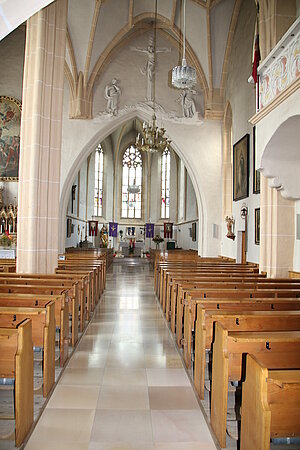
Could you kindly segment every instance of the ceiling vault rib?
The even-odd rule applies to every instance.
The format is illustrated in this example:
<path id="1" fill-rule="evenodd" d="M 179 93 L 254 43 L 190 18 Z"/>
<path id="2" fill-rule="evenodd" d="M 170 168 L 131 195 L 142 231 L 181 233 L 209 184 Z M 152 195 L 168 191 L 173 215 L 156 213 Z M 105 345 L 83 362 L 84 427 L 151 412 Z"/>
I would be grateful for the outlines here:
<path id="1" fill-rule="evenodd" d="M 133 14 L 134 4 L 134 0 L 130 0 L 129 6 L 128 23 L 129 27 L 131 28 L 133 25 Z"/>
<path id="2" fill-rule="evenodd" d="M 172 29 L 174 27 L 175 17 L 177 6 L 177 0 L 173 0 L 173 5 L 171 14 L 170 19 L 170 25 Z"/>
<path id="3" fill-rule="evenodd" d="M 76 61 L 73 44 L 71 38 L 70 33 L 68 28 L 67 26 L 66 42 L 71 62 L 71 69 L 73 76 L 74 81 L 75 83 L 77 82 L 78 74 Z"/>
<path id="4" fill-rule="evenodd" d="M 107 63 L 112 54 L 118 50 L 132 36 L 130 33 L 130 29 L 127 25 L 113 38 L 111 42 L 102 53 L 93 67 L 89 80 L 87 88 L 87 98 L 91 99 L 94 82 L 97 76 L 101 71 L 102 67 Z M 186 47 L 187 59 L 191 61 L 192 65 L 195 66 L 198 78 L 204 91 L 205 103 L 207 105 L 209 98 L 209 88 L 204 71 L 190 44 L 186 41 Z M 162 16 L 159 16 L 159 30 L 175 47 L 180 48 L 181 36 L 181 32 L 175 25 L 172 29 L 173 36 L 164 29 L 170 30 L 170 25 L 169 20 Z M 138 25 L 143 20 L 149 17 L 149 14 L 143 14 L 134 19 L 133 26 Z M 146 30 L 135 27 L 134 34 L 138 33 L 142 33 Z"/>
<path id="5" fill-rule="evenodd" d="M 86 57 L 86 59 L 84 71 L 84 84 L 86 85 L 88 81 L 88 77 L 93 46 L 94 42 L 96 29 L 98 21 L 102 0 L 96 0 L 94 12 L 91 26 L 89 40 Z"/>
<path id="6" fill-rule="evenodd" d="M 235 0 L 235 3 L 231 19 L 228 35 L 225 53 L 223 63 L 221 82 L 220 89 L 220 96 L 222 97 L 224 96 L 225 84 L 227 79 L 229 59 L 231 51 L 234 34 L 236 26 L 240 8 L 241 4 L 241 0 Z"/>

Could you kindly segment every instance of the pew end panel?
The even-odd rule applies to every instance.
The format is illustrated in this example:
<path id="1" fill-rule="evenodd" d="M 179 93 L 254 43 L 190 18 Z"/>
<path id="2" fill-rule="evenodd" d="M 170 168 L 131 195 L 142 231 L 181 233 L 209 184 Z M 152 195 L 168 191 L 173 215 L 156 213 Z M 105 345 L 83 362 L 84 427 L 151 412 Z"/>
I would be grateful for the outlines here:
<path id="1" fill-rule="evenodd" d="M 17 447 L 21 446 L 33 423 L 34 414 L 33 393 L 34 386 L 33 381 L 33 354 L 32 331 L 32 323 L 30 319 L 27 319 L 18 324 L 17 328 L 0 328 L 0 374 L 2 377 L 15 378 L 15 390 L 14 394 L 15 412 L 15 442 Z"/>
<path id="2" fill-rule="evenodd" d="M 254 448 L 258 450 L 270 450 L 270 438 L 274 437 L 293 436 L 300 436 L 300 410 L 299 406 L 300 394 L 300 370 L 269 370 L 261 360 L 252 355 L 247 355 L 246 379 L 243 385 L 241 435 L 241 450 L 251 450 Z"/>

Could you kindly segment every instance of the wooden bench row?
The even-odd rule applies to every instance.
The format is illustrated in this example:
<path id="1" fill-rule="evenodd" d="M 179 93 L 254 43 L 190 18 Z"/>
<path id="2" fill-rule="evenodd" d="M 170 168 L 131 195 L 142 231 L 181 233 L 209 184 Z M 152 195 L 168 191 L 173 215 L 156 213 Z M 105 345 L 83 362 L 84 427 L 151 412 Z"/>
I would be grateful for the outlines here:
<path id="1" fill-rule="evenodd" d="M 207 368 L 207 351 L 212 350 L 211 405 L 211 423 L 220 445 L 226 447 L 226 429 L 228 386 L 229 381 L 244 381 L 246 393 L 242 405 L 241 450 L 255 449 L 266 450 L 270 448 L 270 437 L 299 435 L 299 408 L 300 403 L 299 378 L 300 360 L 299 356 L 300 334 L 300 289 L 299 280 L 283 279 L 274 280 L 267 279 L 257 273 L 257 268 L 238 265 L 222 261 L 200 263 L 179 261 L 173 262 L 157 262 L 155 269 L 155 289 L 167 320 L 171 319 L 171 329 L 176 335 L 176 340 L 180 349 L 183 344 L 183 353 L 186 366 L 190 367 L 194 347 L 194 384 L 200 398 L 204 397 L 205 372 Z M 266 394 L 274 395 L 274 387 L 279 381 L 286 391 L 293 387 L 298 403 L 295 414 L 296 419 L 290 427 L 289 416 L 276 417 L 280 408 L 272 408 L 273 403 L 280 402 L 280 389 L 277 389 L 276 400 L 272 397 L 267 407 Z M 257 414 L 264 418 L 266 426 L 258 428 L 254 442 L 252 438 L 251 421 L 259 420 L 252 417 Z M 275 376 L 266 384 L 261 374 L 268 371 Z M 253 374 L 262 381 L 259 386 L 254 388 Z M 251 365 L 250 376 L 246 370 L 246 357 L 251 354 L 247 368 Z M 251 389 L 256 389 L 256 397 L 252 395 L 252 403 L 246 400 L 251 396 Z M 271 409 L 274 416 L 274 422 L 269 418 Z M 278 420 L 281 422 L 280 427 L 273 426 Z M 291 373 L 290 379 L 286 371 L 287 367 Z M 275 374 L 275 364 L 279 370 Z M 272 394 L 268 388 L 272 384 Z M 255 407 L 260 401 L 260 407 Z M 293 397 L 292 402 L 297 403 Z"/>
<path id="2" fill-rule="evenodd" d="M 0 372 L 2 377 L 15 378 L 15 425 L 16 445 L 20 446 L 33 423 L 33 387 L 29 389 L 28 383 L 33 386 L 33 346 L 43 348 L 43 395 L 48 396 L 55 382 L 55 346 L 56 328 L 60 335 L 59 346 L 61 367 L 67 362 L 69 351 L 69 344 L 75 346 L 77 342 L 79 331 L 83 331 L 103 291 L 105 284 L 106 261 L 84 257 L 82 258 L 67 258 L 63 263 L 59 262 L 58 274 L 51 275 L 0 273 L 0 342 L 2 346 L 0 350 Z M 27 336 L 25 348 L 23 343 L 24 325 L 26 330 L 25 335 L 31 334 L 29 339 Z M 25 352 L 21 359 L 22 367 L 17 370 L 20 352 Z M 13 350 L 9 351 L 12 341 L 14 341 Z M 30 347 L 29 355 L 24 349 Z M 71 328 L 69 321 L 71 315 Z M 24 377 L 30 381 L 25 382 Z"/>

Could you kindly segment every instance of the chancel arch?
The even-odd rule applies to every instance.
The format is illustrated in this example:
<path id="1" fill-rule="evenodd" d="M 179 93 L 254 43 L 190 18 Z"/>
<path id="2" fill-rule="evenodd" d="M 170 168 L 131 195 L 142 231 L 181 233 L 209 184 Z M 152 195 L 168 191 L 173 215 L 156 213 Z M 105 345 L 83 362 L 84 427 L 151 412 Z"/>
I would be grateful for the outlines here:
<path id="1" fill-rule="evenodd" d="M 106 159 L 109 161 L 110 171 L 108 175 L 104 169 L 104 177 L 109 179 L 110 192 L 103 191 L 104 213 L 103 221 L 117 220 L 121 220 L 121 175 L 120 171 L 122 159 L 124 152 L 128 146 L 134 143 L 132 138 L 134 134 L 132 126 L 136 126 L 138 131 L 141 122 L 146 119 L 145 114 L 141 112 L 132 119 L 129 114 L 126 121 L 124 117 L 121 124 L 117 117 L 116 120 L 116 126 L 101 136 L 100 132 L 93 137 L 88 144 L 82 151 L 75 167 L 75 162 L 66 178 L 68 185 L 66 183 L 62 192 L 61 201 L 65 198 L 67 204 L 70 194 L 71 187 L 73 183 L 72 174 L 77 172 L 88 157 L 93 154 L 100 142 L 103 148 L 104 154 L 104 166 L 107 167 Z M 141 220 L 145 222 L 157 219 L 161 227 L 165 219 L 161 217 L 161 154 L 156 154 L 152 155 L 142 154 L 144 171 L 143 182 L 144 195 Z M 178 176 L 177 172 L 179 167 L 178 162 L 181 158 L 176 147 L 176 143 L 172 141 L 172 146 L 175 151 L 171 150 L 172 172 L 171 181 L 173 192 L 177 193 L 171 200 L 173 208 L 171 208 L 174 227 L 177 222 L 177 215 L 178 200 L 177 196 L 178 184 Z M 202 241 L 201 233 L 202 227 L 201 212 L 202 208 L 198 204 L 198 197 L 194 184 L 194 178 L 188 163 L 185 159 L 184 164 L 189 174 L 195 197 L 197 204 L 197 215 L 192 218 L 198 221 L 200 210 L 199 241 Z M 65 246 L 65 215 L 61 213 L 61 235 L 62 237 L 61 246 Z M 92 170 L 94 163 L 92 162 L 93 156 L 91 156 L 91 160 L 89 173 L 89 177 L 93 178 Z M 155 193 L 150 192 L 157 177 L 158 181 Z M 157 206 L 155 206 L 157 213 L 153 214 L 153 198 L 156 198 Z M 61 211 L 66 211 L 66 207 L 62 206 Z M 90 180 L 86 184 L 91 187 Z M 179 152 L 184 156 L 184 150 Z M 107 158 L 107 151 L 111 155 Z"/>

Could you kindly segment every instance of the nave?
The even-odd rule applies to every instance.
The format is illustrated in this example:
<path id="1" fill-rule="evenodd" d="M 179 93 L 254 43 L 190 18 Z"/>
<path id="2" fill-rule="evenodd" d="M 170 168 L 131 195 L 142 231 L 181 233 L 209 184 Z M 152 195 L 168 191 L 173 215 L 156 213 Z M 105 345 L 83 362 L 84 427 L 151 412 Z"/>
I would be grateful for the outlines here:
<path id="1" fill-rule="evenodd" d="M 93 318 L 62 375 L 39 421 L 26 446 L 26 450 L 69 450 L 149 450 L 212 450 L 216 448 L 179 355 L 164 319 L 158 302 L 153 292 L 153 273 L 149 268 L 148 262 L 140 259 L 122 259 L 114 261 L 107 274 L 107 283 L 105 292 L 95 311 Z"/>

